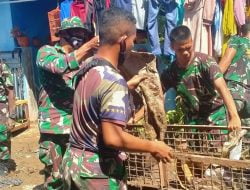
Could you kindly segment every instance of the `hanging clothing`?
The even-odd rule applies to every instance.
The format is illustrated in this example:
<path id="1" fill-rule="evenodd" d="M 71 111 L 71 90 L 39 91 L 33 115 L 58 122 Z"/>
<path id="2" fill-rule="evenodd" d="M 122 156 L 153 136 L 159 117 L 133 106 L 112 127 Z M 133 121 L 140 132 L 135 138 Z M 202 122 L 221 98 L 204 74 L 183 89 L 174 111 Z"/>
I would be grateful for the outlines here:
<path id="1" fill-rule="evenodd" d="M 235 19 L 238 25 L 239 26 L 243 26 L 241 25 L 245 24 L 246 16 L 245 17 L 245 12 L 246 0 L 234 0 L 234 9 Z"/>
<path id="2" fill-rule="evenodd" d="M 223 37 L 222 24 L 222 7 L 221 0 L 216 0 L 216 5 L 215 10 L 214 21 L 212 27 L 212 33 L 214 45 L 213 49 L 214 49 L 215 56 L 221 56 L 222 52 Z"/>
<path id="3" fill-rule="evenodd" d="M 224 35 L 228 36 L 232 35 L 236 35 L 237 33 L 237 29 L 234 16 L 234 1 L 232 0 L 227 0 L 225 3 L 224 11 L 223 22 L 223 31 Z"/>
<path id="4" fill-rule="evenodd" d="M 204 46 L 204 50 L 201 50 L 201 52 L 206 53 L 207 50 L 207 54 L 211 56 L 213 55 L 213 51 L 212 34 L 212 24 L 214 17 L 216 2 L 216 0 L 205 0 L 204 4 L 203 13 L 203 27 L 202 25 L 203 30 L 206 29 L 207 33 L 204 33 L 208 35 L 207 36 L 203 35 L 201 36 L 202 42 L 205 42 L 206 39 L 208 43 L 207 47 L 205 44 L 202 44 L 202 49 Z"/>
<path id="5" fill-rule="evenodd" d="M 185 5 L 185 0 L 176 0 L 176 1 L 178 5 L 178 20 L 177 25 L 182 25 L 183 23 L 184 16 L 185 12 L 184 3 Z"/>
<path id="6" fill-rule="evenodd" d="M 183 26 L 184 25 L 188 26 L 191 31 L 193 41 L 194 49 L 196 52 L 200 52 L 202 48 L 202 44 L 201 37 L 203 35 L 206 35 L 207 37 L 207 32 L 205 29 L 204 34 L 202 34 L 202 29 L 203 22 L 202 18 L 203 14 L 204 0 L 198 0 L 191 3 L 186 4 L 185 7 L 185 14 L 183 22 Z M 207 40 L 203 43 L 203 44 L 207 44 Z"/>
<path id="7" fill-rule="evenodd" d="M 159 40 L 158 23 L 158 15 L 160 8 L 160 6 L 163 6 L 165 11 L 165 29 L 164 27 L 165 32 L 164 41 L 163 54 L 170 57 L 175 55 L 175 54 L 171 48 L 169 36 L 172 29 L 177 26 L 178 11 L 177 4 L 174 0 L 149 0 L 148 7 L 148 19 L 147 24 L 148 28 L 149 40 L 151 45 L 152 53 L 155 55 L 161 55 L 162 53 Z"/>
<path id="8" fill-rule="evenodd" d="M 131 0 L 132 2 L 132 12 L 134 16 L 135 17 L 137 22 L 136 23 L 136 28 L 141 30 L 145 30 L 146 28 L 147 15 L 148 13 L 147 14 L 148 8 L 148 0 Z"/>
<path id="9" fill-rule="evenodd" d="M 132 0 L 113 0 L 112 5 L 114 7 L 122 8 L 123 9 L 127 11 L 132 12 Z"/>
<path id="10" fill-rule="evenodd" d="M 61 2 L 60 5 L 60 19 L 63 20 L 70 17 L 70 12 L 71 6 L 73 2 L 73 0 L 65 0 Z"/>
<path id="11" fill-rule="evenodd" d="M 189 27 L 191 31 L 193 40 L 194 46 L 195 51 L 198 52 L 204 53 L 209 55 L 212 56 L 212 48 L 213 50 L 212 43 L 212 36 L 211 27 L 214 15 L 215 10 L 216 0 L 195 0 L 197 1 L 192 1 L 188 3 L 186 3 L 185 10 L 185 14 L 183 24 Z"/>
<path id="12" fill-rule="evenodd" d="M 78 16 L 81 20 L 87 27 L 89 30 L 94 32 L 94 28 L 93 24 L 94 20 L 94 9 L 93 0 L 87 0 L 83 1 L 77 0 L 79 1 L 74 1 L 71 5 L 71 17 L 76 16 Z"/>
<path id="13" fill-rule="evenodd" d="M 99 35 L 99 25 L 100 25 L 99 23 L 101 18 L 104 11 L 110 8 L 111 4 L 111 1 L 109 0 L 95 0 L 94 3 L 94 7 L 95 15 L 94 19 L 96 24 L 96 35 Z"/>

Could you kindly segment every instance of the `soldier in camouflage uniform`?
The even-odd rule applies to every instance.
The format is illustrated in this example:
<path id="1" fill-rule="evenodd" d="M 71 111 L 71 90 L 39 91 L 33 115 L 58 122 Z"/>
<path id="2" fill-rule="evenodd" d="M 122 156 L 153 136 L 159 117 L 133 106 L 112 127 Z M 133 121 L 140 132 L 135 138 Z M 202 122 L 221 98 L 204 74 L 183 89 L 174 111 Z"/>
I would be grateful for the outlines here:
<path id="1" fill-rule="evenodd" d="M 86 59 L 92 55 L 93 48 L 96 48 L 98 44 L 98 37 L 94 37 L 91 39 L 92 35 L 82 23 L 79 17 L 71 17 L 73 18 L 66 19 L 62 21 L 60 29 L 57 35 L 60 37 L 60 41 L 54 46 L 50 46 L 46 45 L 40 48 L 37 55 L 37 63 L 39 71 L 39 75 L 42 87 L 39 96 L 39 118 L 40 140 L 40 145 L 39 158 L 45 166 L 45 185 L 46 189 L 62 189 L 62 180 L 59 170 L 63 156 L 65 152 L 68 141 L 72 117 L 72 108 L 73 98 L 72 79 L 74 75 L 84 64 Z"/>
<path id="2" fill-rule="evenodd" d="M 224 74 L 224 77 L 235 102 L 237 109 L 242 121 L 242 124 L 246 126 L 250 126 L 250 23 L 242 25 L 241 30 L 242 36 L 232 36 L 228 43 L 228 47 L 224 55 L 219 64 L 221 69 Z"/>
<path id="3" fill-rule="evenodd" d="M 164 142 L 143 140 L 135 137 L 123 131 L 130 116 L 130 111 L 128 99 L 128 88 L 136 87 L 143 78 L 138 76 L 127 82 L 120 74 L 117 68 L 122 62 L 124 53 L 132 48 L 136 34 L 135 19 L 130 13 L 120 9 L 111 9 L 104 12 L 100 27 L 100 46 L 96 55 L 90 63 L 96 66 L 87 71 L 85 75 L 78 76 L 78 81 L 75 92 L 73 107 L 73 121 L 70 136 L 70 145 L 67 150 L 63 159 L 63 164 L 65 185 L 63 189 L 102 190 L 111 190 L 126 189 L 125 181 L 124 154 L 121 154 L 120 150 L 139 152 L 147 152 L 159 159 L 163 159 L 163 161 L 170 160 L 172 156 L 171 150 Z"/>
<path id="4" fill-rule="evenodd" d="M 1 61 L 0 62 L 0 161 L 1 165 L 0 170 L 1 175 L 2 175 L 7 172 L 8 172 L 7 162 L 10 158 L 11 143 L 10 138 L 10 131 L 9 129 L 13 123 L 12 121 L 11 123 L 11 118 L 13 119 L 15 111 L 15 103 L 14 92 L 13 77 L 10 70 L 9 69 L 6 64 Z M 6 167 L 3 167 L 5 163 Z"/>
<path id="5" fill-rule="evenodd" d="M 161 80 L 164 88 L 166 90 L 173 86 L 176 89 L 177 95 L 181 97 L 185 108 L 186 118 L 185 124 L 195 124 L 228 125 L 229 129 L 233 130 L 241 127 L 241 122 L 237 112 L 235 104 L 223 78 L 223 75 L 214 59 L 202 53 L 197 53 L 193 51 L 193 42 L 191 37 L 191 33 L 188 27 L 184 26 L 179 26 L 172 30 L 170 37 L 171 41 L 171 45 L 176 54 L 176 61 L 163 72 L 161 76 Z M 229 117 L 227 122 L 227 112 Z"/>

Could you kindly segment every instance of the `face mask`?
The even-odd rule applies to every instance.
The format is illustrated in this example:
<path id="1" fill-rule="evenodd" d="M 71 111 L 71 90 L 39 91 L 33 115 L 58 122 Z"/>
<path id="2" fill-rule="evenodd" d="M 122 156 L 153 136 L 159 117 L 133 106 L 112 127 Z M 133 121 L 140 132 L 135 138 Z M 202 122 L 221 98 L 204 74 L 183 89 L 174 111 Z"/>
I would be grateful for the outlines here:
<path id="1" fill-rule="evenodd" d="M 71 37 L 70 39 L 70 43 L 71 45 L 75 50 L 81 47 L 84 43 L 83 39 L 81 39 L 77 37 Z"/>
<path id="2" fill-rule="evenodd" d="M 76 32 L 75 29 L 70 29 L 64 32 L 66 32 L 66 36 L 65 34 L 64 38 L 75 50 L 80 48 L 83 44 L 87 42 L 91 36 L 83 33 Z"/>
<path id="3" fill-rule="evenodd" d="M 83 39 L 77 37 L 71 36 L 73 37 L 70 36 L 66 36 L 68 37 L 64 37 L 64 38 L 73 48 L 75 50 L 81 47 L 84 43 Z"/>
<path id="4" fill-rule="evenodd" d="M 126 45 L 125 40 L 122 40 L 120 43 L 120 49 L 118 61 L 118 66 L 124 65 L 123 64 L 125 60 L 126 50 Z"/>

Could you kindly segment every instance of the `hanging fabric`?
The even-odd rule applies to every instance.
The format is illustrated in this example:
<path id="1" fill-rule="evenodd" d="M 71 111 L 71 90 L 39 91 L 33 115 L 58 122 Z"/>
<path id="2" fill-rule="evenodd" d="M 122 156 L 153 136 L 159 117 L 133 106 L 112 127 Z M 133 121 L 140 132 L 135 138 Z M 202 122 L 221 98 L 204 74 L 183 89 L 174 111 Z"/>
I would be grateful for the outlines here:
<path id="1" fill-rule="evenodd" d="M 149 41 L 151 46 L 152 52 L 155 55 L 162 55 L 162 54 L 166 55 L 169 60 L 172 60 L 175 54 L 171 47 L 169 37 L 171 30 L 177 26 L 178 12 L 178 5 L 175 0 L 149 0 L 148 3 L 148 17 L 147 24 L 149 37 Z M 165 33 L 164 37 L 163 54 L 162 52 L 159 38 L 158 23 L 158 16 L 161 8 L 164 8 L 164 33 Z"/>
<path id="2" fill-rule="evenodd" d="M 185 12 L 184 3 L 185 5 L 185 0 L 176 0 L 176 1 L 178 5 L 178 20 L 177 25 L 182 25 L 183 23 L 184 16 Z"/>
<path id="3" fill-rule="evenodd" d="M 223 36 L 222 25 L 222 15 L 223 17 L 222 11 L 222 7 L 221 0 L 216 0 L 216 4 L 215 11 L 214 20 L 212 28 L 212 33 L 214 45 L 214 49 L 215 55 L 216 57 L 220 57 L 222 53 Z"/>
<path id="4" fill-rule="evenodd" d="M 237 34 L 237 29 L 234 16 L 234 1 L 232 0 L 226 0 L 224 9 L 223 24 L 223 33 L 227 36 L 233 35 Z"/>
<path id="5" fill-rule="evenodd" d="M 194 46 L 194 50 L 197 52 L 200 52 L 202 48 L 202 43 L 201 39 L 202 33 L 202 27 L 203 23 L 202 18 L 203 14 L 204 0 L 196 0 L 198 1 L 190 2 L 185 4 L 185 13 L 184 17 L 183 24 L 184 25 L 188 26 L 191 31 L 192 35 L 193 42 Z M 205 32 L 207 33 L 206 30 Z M 205 44 L 204 42 L 203 44 Z"/>
<path id="6" fill-rule="evenodd" d="M 132 0 L 113 0 L 112 2 L 112 6 L 115 7 L 121 8 L 127 11 L 132 12 Z"/>
<path id="7" fill-rule="evenodd" d="M 146 28 L 147 14 L 148 8 L 147 4 L 148 5 L 147 1 L 149 0 L 133 0 L 131 1 L 132 3 L 132 12 L 134 16 L 135 17 L 137 22 L 136 23 L 136 28 L 141 30 L 145 30 Z"/>
<path id="8" fill-rule="evenodd" d="M 95 18 L 94 12 L 95 14 L 93 0 L 85 0 L 83 1 L 79 0 L 75 0 L 71 5 L 71 17 L 76 16 L 78 16 L 81 20 L 86 26 L 90 31 L 94 32 L 94 16 Z"/>
<path id="9" fill-rule="evenodd" d="M 237 33 L 237 28 L 235 19 L 234 10 L 234 0 L 226 0 L 224 8 L 223 22 L 222 23 L 223 27 L 224 39 L 222 51 L 222 55 L 223 55 L 227 47 L 227 43 L 230 38 L 230 36 L 238 34 Z"/>
<path id="10" fill-rule="evenodd" d="M 200 52 L 202 52 L 206 53 L 211 56 L 213 55 L 213 51 L 212 34 L 212 24 L 214 17 L 216 4 L 216 0 L 205 0 L 204 4 L 203 13 L 203 24 L 202 29 L 206 31 L 204 32 L 202 32 L 201 41 L 203 42 L 202 46 L 204 47 L 204 50 Z M 207 47 L 205 41 L 207 41 Z"/>
<path id="11" fill-rule="evenodd" d="M 60 5 L 60 16 L 61 20 L 65 20 L 63 19 L 68 18 L 70 17 L 70 12 L 71 6 L 73 2 L 73 0 L 65 0 L 61 2 Z"/>
<path id="12" fill-rule="evenodd" d="M 100 34 L 99 33 L 99 23 L 101 18 L 104 11 L 110 8 L 111 4 L 111 1 L 109 0 L 96 0 L 94 2 L 94 6 L 95 16 L 94 18 L 96 26 L 95 29 L 96 27 L 96 35 Z"/>
<path id="13" fill-rule="evenodd" d="M 246 16 L 245 14 L 246 0 L 234 0 L 234 9 L 235 19 L 238 25 L 239 26 L 243 26 L 241 25 L 245 24 Z"/>

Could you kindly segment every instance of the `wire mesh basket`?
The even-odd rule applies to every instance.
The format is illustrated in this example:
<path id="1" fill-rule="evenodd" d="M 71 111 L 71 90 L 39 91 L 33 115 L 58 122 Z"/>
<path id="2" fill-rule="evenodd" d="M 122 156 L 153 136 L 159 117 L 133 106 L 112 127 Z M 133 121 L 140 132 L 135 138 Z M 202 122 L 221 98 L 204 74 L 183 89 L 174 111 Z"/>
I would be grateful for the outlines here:
<path id="1" fill-rule="evenodd" d="M 165 190 L 166 189 L 170 190 L 187 189 L 217 190 L 222 189 L 228 190 L 239 189 L 250 189 L 250 160 L 230 160 L 226 158 L 221 158 L 223 143 L 228 140 L 228 131 L 224 128 L 205 126 L 181 126 L 171 125 L 166 128 L 164 141 L 174 149 L 176 157 L 172 163 L 163 164 L 162 162 L 158 163 L 150 154 L 144 153 L 128 153 L 128 158 L 126 162 L 127 178 L 128 186 L 137 187 L 141 189 L 150 188 Z M 129 129 L 129 133 L 142 138 L 146 138 L 143 126 L 134 126 Z M 249 151 L 249 138 L 243 138 L 244 151 Z"/>
<path id="2" fill-rule="evenodd" d="M 203 155 L 221 157 L 223 153 L 223 144 L 229 140 L 229 132 L 226 126 L 217 126 L 195 125 L 168 125 L 166 130 L 164 139 L 165 143 L 171 147 L 177 152 L 182 152 Z M 249 150 L 250 144 L 250 128 L 242 127 L 242 129 L 246 129 L 248 132 L 242 139 L 243 147 L 244 151 Z"/>

